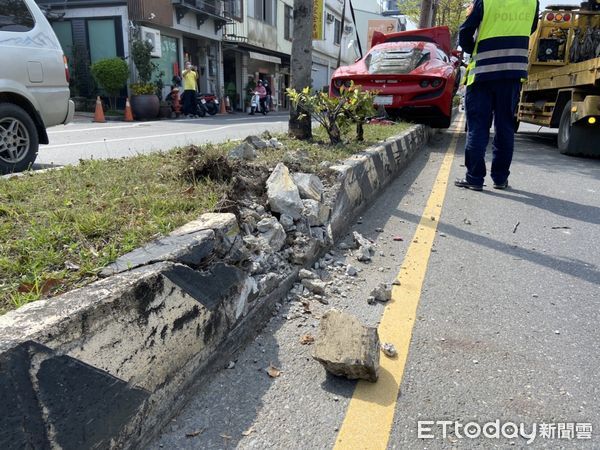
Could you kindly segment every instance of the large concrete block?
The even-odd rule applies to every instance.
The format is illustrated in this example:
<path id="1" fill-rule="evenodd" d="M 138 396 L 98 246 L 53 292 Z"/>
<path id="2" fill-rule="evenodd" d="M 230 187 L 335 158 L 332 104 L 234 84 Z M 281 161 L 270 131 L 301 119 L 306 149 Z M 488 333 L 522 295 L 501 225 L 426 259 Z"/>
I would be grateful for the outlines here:
<path id="1" fill-rule="evenodd" d="M 284 214 L 296 219 L 301 217 L 303 206 L 298 189 L 290 175 L 288 168 L 283 163 L 279 163 L 275 168 L 269 177 L 266 183 L 268 200 L 272 211 L 277 213 Z"/>
<path id="2" fill-rule="evenodd" d="M 328 372 L 338 376 L 344 376 L 350 379 L 363 379 L 374 382 L 378 380 L 379 358 L 379 338 L 376 328 L 363 326 L 356 317 L 333 309 L 322 315 L 318 336 L 315 343 L 313 357 L 323 365 Z"/>

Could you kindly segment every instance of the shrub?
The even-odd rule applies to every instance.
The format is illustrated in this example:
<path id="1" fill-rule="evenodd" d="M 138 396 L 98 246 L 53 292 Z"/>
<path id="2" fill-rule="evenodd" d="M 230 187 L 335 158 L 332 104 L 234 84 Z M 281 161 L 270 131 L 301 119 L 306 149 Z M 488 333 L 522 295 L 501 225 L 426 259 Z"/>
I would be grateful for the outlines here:
<path id="1" fill-rule="evenodd" d="M 91 72 L 93 77 L 98 84 L 106 93 L 109 97 L 109 101 L 114 99 L 114 103 L 111 102 L 111 107 L 116 108 L 116 98 L 119 94 L 120 90 L 125 86 L 129 75 L 129 69 L 127 63 L 121 58 L 102 59 L 98 61 L 91 66 Z"/>

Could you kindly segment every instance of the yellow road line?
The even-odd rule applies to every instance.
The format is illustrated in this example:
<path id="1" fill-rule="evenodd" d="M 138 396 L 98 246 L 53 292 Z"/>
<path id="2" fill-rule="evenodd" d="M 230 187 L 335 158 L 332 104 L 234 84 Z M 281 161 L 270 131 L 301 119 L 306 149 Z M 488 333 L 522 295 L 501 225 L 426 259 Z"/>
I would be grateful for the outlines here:
<path id="1" fill-rule="evenodd" d="M 398 351 L 398 356 L 393 359 L 381 355 L 379 380 L 375 383 L 362 381 L 357 384 L 334 448 L 338 450 L 386 449 L 393 420 L 400 386 L 407 358 L 417 309 L 431 251 L 447 188 L 449 176 L 463 120 L 456 123 L 457 128 L 440 168 L 412 242 L 409 247 L 397 278 L 401 285 L 393 287 L 391 300 L 385 309 L 378 330 L 381 342 L 392 342 Z"/>

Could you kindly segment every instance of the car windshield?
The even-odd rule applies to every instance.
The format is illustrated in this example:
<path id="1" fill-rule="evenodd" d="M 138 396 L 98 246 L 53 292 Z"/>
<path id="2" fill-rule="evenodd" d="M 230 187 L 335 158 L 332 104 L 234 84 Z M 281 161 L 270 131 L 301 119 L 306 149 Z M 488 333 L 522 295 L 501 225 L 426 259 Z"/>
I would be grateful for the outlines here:
<path id="1" fill-rule="evenodd" d="M 422 64 L 430 59 L 430 54 L 429 50 L 423 47 L 411 47 L 375 50 L 370 53 L 364 61 L 370 74 L 400 74 L 409 73 Z"/>

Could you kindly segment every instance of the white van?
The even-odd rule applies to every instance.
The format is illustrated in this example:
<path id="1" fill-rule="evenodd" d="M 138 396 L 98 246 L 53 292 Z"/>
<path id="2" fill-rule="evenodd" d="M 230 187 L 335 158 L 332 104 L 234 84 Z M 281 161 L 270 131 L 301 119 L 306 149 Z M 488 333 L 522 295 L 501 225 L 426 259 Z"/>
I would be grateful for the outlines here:
<path id="1" fill-rule="evenodd" d="M 68 123 L 72 120 L 74 112 L 74 104 L 70 99 L 68 66 L 59 42 L 52 28 L 42 12 L 33 0 L 0 0 L 0 175 L 28 169 L 36 159 L 39 143 L 48 144 L 46 128 L 51 126 Z"/>

